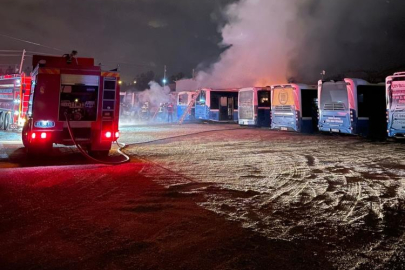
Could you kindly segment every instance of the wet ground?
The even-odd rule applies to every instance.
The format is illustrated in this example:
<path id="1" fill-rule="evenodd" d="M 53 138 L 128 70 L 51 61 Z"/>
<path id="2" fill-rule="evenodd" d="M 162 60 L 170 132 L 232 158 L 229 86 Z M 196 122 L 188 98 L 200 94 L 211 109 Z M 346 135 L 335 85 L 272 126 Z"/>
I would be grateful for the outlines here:
<path id="1" fill-rule="evenodd" d="M 142 168 L 140 175 L 169 190 L 176 189 L 176 194 L 193 198 L 199 209 L 210 212 L 216 217 L 241 228 L 255 237 L 264 237 L 268 242 L 256 248 L 279 247 L 279 258 L 249 250 L 250 258 L 256 253 L 278 262 L 295 255 L 294 264 L 285 264 L 287 269 L 330 269 L 405 269 L 405 144 L 394 142 L 372 142 L 357 137 L 322 135 L 306 135 L 258 129 L 247 129 L 232 125 L 182 125 L 129 126 L 121 128 L 122 136 L 120 141 L 130 144 L 125 151 L 140 163 L 149 165 Z M 26 166 L 23 149 L 17 143 L 3 142 L 0 166 L 5 167 Z M 87 163 L 74 148 L 54 148 L 53 157 L 58 157 L 56 164 L 69 164 L 74 156 L 74 164 Z M 234 268 L 227 264 L 217 269 L 245 269 L 241 264 Z M 7 132 L 7 141 L 12 141 L 15 136 Z M 255 264 L 252 269 L 265 268 L 263 264 Z M 38 166 L 34 161 L 28 166 Z M 292 246 L 296 252 L 292 256 Z M 1 132 L 0 141 L 4 138 Z"/>

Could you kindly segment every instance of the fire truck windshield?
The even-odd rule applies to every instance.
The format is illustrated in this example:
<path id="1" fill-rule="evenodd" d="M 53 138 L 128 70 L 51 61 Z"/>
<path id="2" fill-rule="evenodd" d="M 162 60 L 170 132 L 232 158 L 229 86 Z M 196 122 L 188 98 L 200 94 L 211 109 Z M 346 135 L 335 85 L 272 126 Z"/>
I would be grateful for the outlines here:
<path id="1" fill-rule="evenodd" d="M 79 85 L 61 85 L 60 101 L 59 116 L 59 121 L 65 121 L 65 112 L 67 112 L 69 116 L 69 120 L 74 121 L 95 121 L 97 117 L 97 106 L 98 88 L 97 86 Z"/>

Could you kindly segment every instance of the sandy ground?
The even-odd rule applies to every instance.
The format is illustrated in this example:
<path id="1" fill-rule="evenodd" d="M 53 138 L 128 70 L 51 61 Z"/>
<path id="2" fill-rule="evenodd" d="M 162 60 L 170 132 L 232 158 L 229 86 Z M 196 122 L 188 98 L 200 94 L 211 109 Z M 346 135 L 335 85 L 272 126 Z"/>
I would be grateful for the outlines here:
<path id="1" fill-rule="evenodd" d="M 240 223 L 242 227 L 258 232 L 270 239 L 278 239 L 288 241 L 307 241 L 323 247 L 330 262 L 338 269 L 350 269 L 391 268 L 393 262 L 400 269 L 404 268 L 405 184 L 405 145 L 392 142 L 381 143 L 367 141 L 356 137 L 319 135 L 313 136 L 256 129 L 241 129 L 196 135 L 157 143 L 153 145 L 136 145 L 129 152 L 144 157 L 200 183 L 208 184 L 191 192 L 202 193 L 207 200 L 198 204 L 230 220 Z M 169 187 L 178 184 L 161 181 L 162 184 Z"/>
<path id="2" fill-rule="evenodd" d="M 32 168 L 3 169 L 0 178 L 0 237 L 4 239 L 0 245 L 0 251 L 9 251 L 0 261 L 11 269 L 99 268 L 174 269 L 405 269 L 404 233 L 405 229 L 405 144 L 391 142 L 371 142 L 354 137 L 322 135 L 313 136 L 260 129 L 246 129 L 233 125 L 202 125 L 166 125 L 123 127 L 121 141 L 130 145 L 126 150 L 134 159 L 131 164 L 115 167 L 92 165 L 76 166 L 87 162 L 72 148 L 61 148 L 54 151 L 51 164 L 68 166 L 43 166 L 44 161 L 30 162 Z M 4 144 L 2 150 L 5 158 L 0 159 L 0 164 L 25 166 L 22 149 Z M 81 171 L 55 181 L 55 176 L 72 169 Z M 36 250 L 42 243 L 46 243 L 42 251 L 53 256 L 40 256 Z M 28 183 L 24 178 L 27 174 L 36 176 Z M 66 228 L 67 232 L 60 231 L 54 227 Z"/>

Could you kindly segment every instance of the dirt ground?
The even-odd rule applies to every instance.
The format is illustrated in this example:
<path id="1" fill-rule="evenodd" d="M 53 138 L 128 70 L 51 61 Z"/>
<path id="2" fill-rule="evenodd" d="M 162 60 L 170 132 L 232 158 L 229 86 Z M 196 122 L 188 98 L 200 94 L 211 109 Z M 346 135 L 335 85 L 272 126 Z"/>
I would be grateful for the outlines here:
<path id="1" fill-rule="evenodd" d="M 404 242 L 405 220 L 405 144 L 393 142 L 372 142 L 354 137 L 322 135 L 306 135 L 258 129 L 246 129 L 233 125 L 202 125 L 169 125 L 122 127 L 121 141 L 131 145 L 125 150 L 133 158 L 131 163 L 114 167 L 88 164 L 73 149 L 53 151 L 54 166 L 46 166 L 41 162 L 24 167 L 21 147 L 3 146 L 3 156 L 0 160 L 9 169 L 0 169 L 0 269 L 337 269 L 405 269 L 405 247 Z"/>

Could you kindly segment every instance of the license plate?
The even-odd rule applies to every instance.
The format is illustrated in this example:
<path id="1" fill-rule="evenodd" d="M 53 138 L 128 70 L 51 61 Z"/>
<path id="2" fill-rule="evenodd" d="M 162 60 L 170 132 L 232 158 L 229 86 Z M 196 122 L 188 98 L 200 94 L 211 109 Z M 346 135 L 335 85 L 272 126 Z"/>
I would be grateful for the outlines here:
<path id="1" fill-rule="evenodd" d="M 16 129 L 19 127 L 15 124 L 11 124 L 9 127 L 11 128 L 9 129 Z"/>
<path id="2" fill-rule="evenodd" d="M 341 131 L 338 129 L 331 129 L 332 133 L 333 132 L 339 133 Z"/>
<path id="3" fill-rule="evenodd" d="M 281 127 L 282 132 L 283 131 L 287 131 L 288 129 L 285 127 Z"/>
<path id="4" fill-rule="evenodd" d="M 43 121 L 38 121 L 34 123 L 34 127 L 41 128 L 51 128 L 55 127 L 55 123 L 54 121 L 42 120 Z"/>

